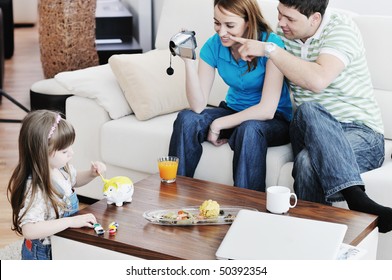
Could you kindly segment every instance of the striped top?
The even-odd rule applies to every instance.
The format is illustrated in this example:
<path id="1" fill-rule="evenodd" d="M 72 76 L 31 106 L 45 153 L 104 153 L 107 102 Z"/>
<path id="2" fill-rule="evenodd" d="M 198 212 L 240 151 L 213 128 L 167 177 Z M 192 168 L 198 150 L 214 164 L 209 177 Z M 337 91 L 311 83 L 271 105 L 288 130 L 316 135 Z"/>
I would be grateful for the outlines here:
<path id="1" fill-rule="evenodd" d="M 380 110 L 373 94 L 373 88 L 367 64 L 364 47 L 360 31 L 351 18 L 342 14 L 328 11 L 325 14 L 322 22 L 317 32 L 305 42 L 298 40 L 290 40 L 285 38 L 281 28 L 277 27 L 277 32 L 281 37 L 285 44 L 286 50 L 296 56 L 308 61 L 316 61 L 319 55 L 323 53 L 327 53 L 335 56 L 341 60 L 346 67 L 342 72 L 329 86 L 319 93 L 314 93 L 308 90 L 302 88 L 289 81 L 290 87 L 293 93 L 295 102 L 297 106 L 305 102 L 311 101 L 316 102 L 322 105 L 339 121 L 345 123 L 354 123 L 363 124 L 382 134 L 384 130 Z"/>

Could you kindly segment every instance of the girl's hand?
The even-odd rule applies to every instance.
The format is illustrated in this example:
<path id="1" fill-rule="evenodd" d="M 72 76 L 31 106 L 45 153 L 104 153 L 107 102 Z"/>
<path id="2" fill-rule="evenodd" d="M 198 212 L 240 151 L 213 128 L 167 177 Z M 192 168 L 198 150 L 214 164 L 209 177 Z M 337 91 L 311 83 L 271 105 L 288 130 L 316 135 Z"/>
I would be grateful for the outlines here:
<path id="1" fill-rule="evenodd" d="M 41 221 L 28 223 L 22 226 L 23 236 L 27 239 L 39 239 L 47 237 L 55 234 L 68 228 L 77 228 L 86 227 L 93 228 L 95 223 L 98 223 L 94 215 L 90 213 L 86 214 L 67 217 L 60 218 L 58 219 Z"/>
<path id="2" fill-rule="evenodd" d="M 73 228 L 77 228 L 86 227 L 93 228 L 95 223 L 97 223 L 97 221 L 94 215 L 90 213 L 87 214 L 79 215 L 78 215 L 70 217 L 69 218 L 71 221 L 70 227 Z"/>
<path id="3" fill-rule="evenodd" d="M 99 175 L 105 172 L 106 172 L 106 165 L 103 163 L 99 161 L 94 161 L 96 162 L 91 162 L 91 175 L 94 177 L 101 176 Z"/>

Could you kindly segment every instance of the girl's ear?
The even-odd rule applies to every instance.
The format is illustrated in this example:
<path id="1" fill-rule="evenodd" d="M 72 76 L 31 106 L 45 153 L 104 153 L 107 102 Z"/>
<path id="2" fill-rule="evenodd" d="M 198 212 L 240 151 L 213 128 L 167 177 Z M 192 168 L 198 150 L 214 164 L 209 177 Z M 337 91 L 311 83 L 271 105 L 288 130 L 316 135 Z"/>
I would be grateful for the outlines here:
<path id="1" fill-rule="evenodd" d="M 55 156 L 56 151 L 54 151 L 50 153 L 49 151 L 48 155 L 50 159 L 51 158 Z"/>

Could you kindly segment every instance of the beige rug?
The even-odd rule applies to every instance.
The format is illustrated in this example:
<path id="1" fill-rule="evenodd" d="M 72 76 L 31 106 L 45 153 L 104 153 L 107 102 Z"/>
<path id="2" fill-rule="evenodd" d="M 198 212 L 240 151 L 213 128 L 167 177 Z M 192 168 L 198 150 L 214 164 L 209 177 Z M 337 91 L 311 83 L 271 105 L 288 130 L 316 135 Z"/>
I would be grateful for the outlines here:
<path id="1" fill-rule="evenodd" d="M 0 249 L 0 260 L 20 260 L 21 258 L 21 247 L 23 240 L 19 240 L 17 241 L 12 243 Z"/>

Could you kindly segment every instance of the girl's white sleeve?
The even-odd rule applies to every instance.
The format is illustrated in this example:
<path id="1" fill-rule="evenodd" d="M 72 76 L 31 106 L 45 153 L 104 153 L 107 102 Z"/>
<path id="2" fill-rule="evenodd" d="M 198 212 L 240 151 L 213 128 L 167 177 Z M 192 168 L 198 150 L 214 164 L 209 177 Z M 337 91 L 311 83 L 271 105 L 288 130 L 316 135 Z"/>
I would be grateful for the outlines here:
<path id="1" fill-rule="evenodd" d="M 19 213 L 19 217 L 25 214 L 20 223 L 20 226 L 30 223 L 34 223 L 46 220 L 52 219 L 55 217 L 55 213 L 51 207 L 46 204 L 42 194 L 42 190 L 38 190 L 32 202 L 32 206 L 27 210 L 27 208 L 30 204 L 32 197 L 31 180 L 29 179 L 26 184 L 27 184 L 25 196 L 26 196 L 25 202 L 24 206 Z"/>

